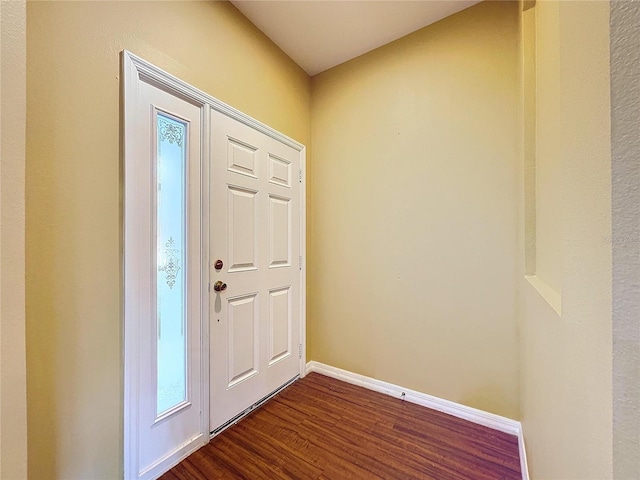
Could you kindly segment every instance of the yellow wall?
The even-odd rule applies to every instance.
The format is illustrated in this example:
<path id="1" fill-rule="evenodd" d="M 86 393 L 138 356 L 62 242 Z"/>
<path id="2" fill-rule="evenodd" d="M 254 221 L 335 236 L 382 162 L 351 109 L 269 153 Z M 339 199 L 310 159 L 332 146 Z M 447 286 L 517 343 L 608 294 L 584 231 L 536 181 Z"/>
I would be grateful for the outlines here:
<path id="1" fill-rule="evenodd" d="M 485 2 L 312 78 L 313 193 L 309 236 L 308 358 L 509 417 L 518 416 L 518 386 L 516 296 L 517 249 L 518 61 L 518 5 L 513 2 Z"/>
<path id="2" fill-rule="evenodd" d="M 533 479 L 594 479 L 611 478 L 611 293 L 608 2 L 538 2 L 535 43 L 538 91 L 520 102 L 518 8 L 516 2 L 485 2 L 313 78 L 313 82 L 229 4 L 206 2 L 31 2 L 27 9 L 27 333 L 29 464 L 30 478 L 116 478 L 122 474 L 122 411 L 120 285 L 119 51 L 125 48 L 305 144 L 312 145 L 314 158 L 308 173 L 309 229 L 308 358 L 511 417 L 522 415 Z M 536 194 L 529 239 L 524 233 L 523 195 L 522 140 L 534 142 Z M 543 279 L 562 296 L 562 318 L 524 277 L 524 257 Z M 521 122 L 522 106 L 535 105 L 535 121 Z M 537 132 L 522 136 L 519 128 L 538 124 Z M 524 255 L 524 242 L 531 242 L 537 254 Z M 520 350 L 517 340 L 516 306 L 520 317 Z M 2 368 L 4 373 L 5 332 L 3 323 Z"/>
<path id="3" fill-rule="evenodd" d="M 1 120 L 0 209 L 0 479 L 20 479 L 26 477 L 27 457 L 26 367 L 25 362 L 25 251 L 24 247 L 25 221 L 25 156 L 26 78 L 26 5 L 24 1 L 4 2 L 0 3 L 1 39 Z"/>
<path id="4" fill-rule="evenodd" d="M 559 217 L 555 235 L 560 242 L 559 256 L 554 261 L 556 272 L 553 276 L 562 284 L 562 312 L 560 317 L 526 279 L 520 280 L 521 384 L 521 411 L 532 477 L 539 479 L 612 479 L 612 353 L 611 340 L 611 182 L 609 76 L 609 2 L 559 2 L 539 1 L 532 11 L 525 12 L 523 37 L 532 37 L 530 12 L 536 15 L 537 115 L 538 131 L 536 165 L 544 165 L 552 175 L 538 177 L 538 191 L 549 190 L 558 194 L 551 204 Z"/>
<path id="5" fill-rule="evenodd" d="M 29 451 L 30 478 L 70 478 L 113 479 L 122 475 L 122 423 L 120 247 L 119 88 L 119 52 L 126 48 L 173 74 L 307 145 L 310 139 L 309 77 L 228 3 L 196 2 L 34 2 L 28 4 L 27 142 L 27 324 Z"/>
<path id="6" fill-rule="evenodd" d="M 527 30 L 527 35 L 522 35 L 520 43 L 522 67 L 520 74 L 522 83 L 521 100 L 522 127 L 521 138 L 523 149 L 523 161 L 521 165 L 520 177 L 523 181 L 523 188 L 519 206 L 522 208 L 521 241 L 523 245 L 521 261 L 526 275 L 535 275 L 536 269 L 536 177 L 536 101 L 535 10 L 529 8 L 536 2 L 524 0 L 520 2 L 524 9 L 519 24 L 521 31 Z"/>
<path id="7" fill-rule="evenodd" d="M 541 53 L 536 57 L 536 97 L 536 145 L 535 168 L 536 185 L 535 194 L 536 224 L 536 262 L 534 274 L 559 296 L 562 286 L 561 274 L 562 270 L 562 242 L 561 233 L 563 228 L 561 211 L 558 207 L 562 202 L 563 186 L 561 181 L 560 160 L 561 155 L 560 142 L 563 132 L 560 122 L 561 94 L 561 87 L 558 81 L 560 72 L 559 25 L 559 1 L 542 1 L 540 8 L 531 10 L 544 28 L 536 38 L 536 50 Z"/>

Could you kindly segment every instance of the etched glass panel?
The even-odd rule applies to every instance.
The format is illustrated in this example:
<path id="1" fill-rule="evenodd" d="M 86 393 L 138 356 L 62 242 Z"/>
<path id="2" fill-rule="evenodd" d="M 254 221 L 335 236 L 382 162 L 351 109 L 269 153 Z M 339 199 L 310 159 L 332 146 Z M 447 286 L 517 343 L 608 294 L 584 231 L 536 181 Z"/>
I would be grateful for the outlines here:
<path id="1" fill-rule="evenodd" d="M 157 184 L 156 226 L 157 230 L 157 386 L 157 416 L 186 401 L 187 374 L 186 323 L 185 233 L 186 229 L 186 143 L 187 125 L 168 116 L 157 113 L 157 156 L 156 160 Z"/>

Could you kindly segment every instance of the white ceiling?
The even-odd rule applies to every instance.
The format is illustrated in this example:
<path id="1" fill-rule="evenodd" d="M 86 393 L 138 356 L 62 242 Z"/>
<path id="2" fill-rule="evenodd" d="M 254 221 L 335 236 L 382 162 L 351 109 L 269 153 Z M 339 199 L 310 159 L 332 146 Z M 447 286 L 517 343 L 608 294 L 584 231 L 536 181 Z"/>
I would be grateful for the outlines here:
<path id="1" fill-rule="evenodd" d="M 408 34 L 479 2 L 481 0 L 449 0 L 443 1 L 423 0 L 237 0 L 230 0 L 242 13 L 310 75 L 314 75 Z"/>

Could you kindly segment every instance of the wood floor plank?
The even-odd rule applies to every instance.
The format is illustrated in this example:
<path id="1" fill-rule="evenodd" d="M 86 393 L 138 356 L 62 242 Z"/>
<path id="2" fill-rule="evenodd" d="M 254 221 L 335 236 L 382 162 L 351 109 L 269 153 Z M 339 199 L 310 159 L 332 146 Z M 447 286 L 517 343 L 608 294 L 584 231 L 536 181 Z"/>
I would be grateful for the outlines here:
<path id="1" fill-rule="evenodd" d="M 405 435 L 421 438 L 424 445 L 431 445 L 448 453 L 458 450 L 460 455 L 471 456 L 488 459 L 494 449 L 493 442 L 498 449 L 504 437 L 511 439 L 508 446 L 510 450 L 517 447 L 517 439 L 509 435 L 502 435 L 497 438 L 487 447 L 487 438 L 482 438 L 480 442 L 473 433 L 478 426 L 468 422 L 462 425 L 451 425 L 450 416 L 429 410 L 403 401 L 399 410 L 398 405 L 398 400 L 384 395 L 376 405 L 370 405 L 366 408 L 374 408 L 377 413 L 386 409 L 380 404 L 393 402 L 394 404 L 391 412 L 386 412 L 387 416 L 399 415 L 404 411 L 410 411 L 406 418 L 411 420 L 412 425 L 407 427 L 402 424 L 393 427 L 398 430 L 402 430 Z M 359 411 L 357 407 L 354 407 L 355 418 L 361 419 L 363 416 L 374 417 L 365 410 Z M 507 458 L 504 463 L 517 471 L 519 470 L 519 459 L 514 459 L 509 463 Z M 420 422 L 420 414 L 429 413 L 431 417 L 424 421 Z M 376 436 L 384 436 L 386 429 L 379 429 Z M 492 471 L 487 478 L 494 478 Z M 469 457 L 470 464 L 475 459 Z M 391 435 L 397 437 L 397 431 Z M 484 452 L 489 447 L 490 453 Z M 494 434 L 491 430 L 487 429 L 489 433 Z M 387 440 L 393 440 L 390 436 Z"/>
<path id="2" fill-rule="evenodd" d="M 211 442 L 161 477 L 166 480 L 242 479 L 346 480 L 351 479 L 418 480 L 521 480 L 517 438 L 452 416 L 314 373 L 296 382 L 237 424 L 218 435 Z"/>

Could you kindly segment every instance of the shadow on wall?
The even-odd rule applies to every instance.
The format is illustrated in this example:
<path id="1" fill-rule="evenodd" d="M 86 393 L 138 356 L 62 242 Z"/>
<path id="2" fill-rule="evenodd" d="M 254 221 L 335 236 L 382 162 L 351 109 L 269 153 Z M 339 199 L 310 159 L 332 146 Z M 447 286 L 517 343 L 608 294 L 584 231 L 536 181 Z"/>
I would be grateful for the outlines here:
<path id="1" fill-rule="evenodd" d="M 498 384 L 488 384 L 475 389 L 471 392 L 462 396 L 459 403 L 481 410 L 489 412 L 496 411 L 509 411 L 510 406 L 508 399 L 508 392 Z"/>

